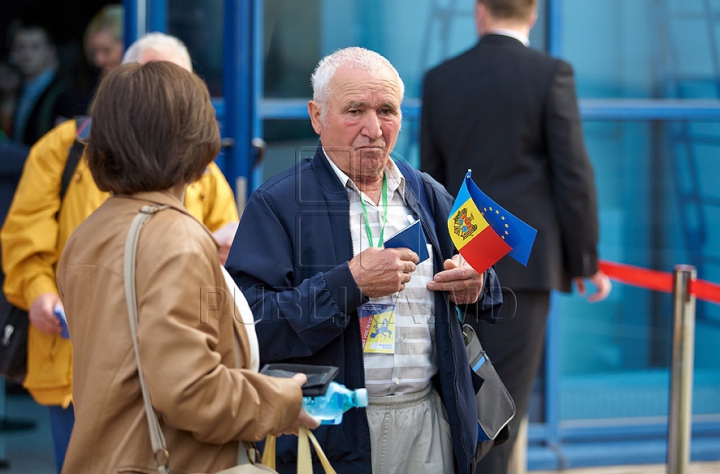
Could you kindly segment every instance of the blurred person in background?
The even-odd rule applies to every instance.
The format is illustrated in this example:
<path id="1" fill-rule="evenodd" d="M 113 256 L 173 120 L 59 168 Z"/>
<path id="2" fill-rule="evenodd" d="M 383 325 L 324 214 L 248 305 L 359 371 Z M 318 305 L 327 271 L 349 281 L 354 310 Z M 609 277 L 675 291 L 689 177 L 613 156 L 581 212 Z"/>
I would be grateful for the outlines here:
<path id="1" fill-rule="evenodd" d="M 0 63 L 0 140 L 7 140 L 12 134 L 12 124 L 18 98 L 22 84 L 22 74 L 17 67 L 3 59 Z"/>
<path id="2" fill-rule="evenodd" d="M 11 33 L 10 59 L 19 68 L 23 75 L 24 84 L 18 100 L 13 121 L 13 140 L 26 145 L 31 146 L 56 124 L 57 120 L 84 114 L 88 105 L 86 101 L 78 99 L 77 95 L 72 93 L 70 83 L 57 75 L 58 62 L 56 47 L 48 31 L 40 25 L 30 24 L 18 24 Z"/>
<path id="3" fill-rule="evenodd" d="M 0 223 L 4 221 L 5 216 L 9 207 L 26 158 L 29 150 L 28 146 L 11 141 L 9 137 L 12 136 L 13 117 L 22 83 L 22 75 L 19 69 L 7 61 L 0 61 Z M 0 272 L 0 281 L 4 278 Z M 0 300 L 4 299 L 0 294 Z"/>
<path id="4" fill-rule="evenodd" d="M 97 188 L 84 158 L 78 163 L 64 197 L 60 196 L 61 183 L 67 161 L 78 132 L 75 120 L 69 120 L 47 133 L 31 150 L 7 218 L 0 234 L 3 270 L 7 276 L 3 288 L 8 301 L 21 308 L 29 310 L 30 324 L 28 340 L 28 373 L 23 385 L 40 405 L 49 405 L 58 472 L 62 466 L 74 420 L 72 404 L 72 347 L 69 340 L 60 337 L 60 324 L 53 311 L 56 306 L 62 307 L 56 282 L 56 265 L 71 233 L 110 196 Z M 232 190 L 216 164 L 212 161 L 200 178 L 186 187 L 184 207 L 211 231 L 217 231 L 227 225 L 236 225 L 239 218 Z M 123 62 L 171 61 L 190 71 L 192 67 L 190 57 L 184 45 L 178 39 L 159 33 L 151 33 L 133 43 L 126 53 Z M 224 262 L 230 245 L 229 241 L 218 249 L 219 261 Z M 83 123 L 85 132 L 89 125 Z"/>
<path id="5" fill-rule="evenodd" d="M 22 75 L 19 69 L 7 61 L 0 61 L 0 223 L 4 222 L 5 217 L 9 208 L 29 150 L 29 146 L 11 141 L 9 137 L 12 136 L 12 122 L 22 82 Z M 0 311 L 9 311 L 13 310 L 0 292 Z M 0 286 L 4 280 L 4 274 L 0 273 Z"/>
<path id="6" fill-rule="evenodd" d="M 101 78 L 121 65 L 124 49 L 124 21 L 123 6 L 118 4 L 110 4 L 102 8 L 90 21 L 84 33 L 83 43 L 88 62 L 101 70 Z"/>
<path id="7" fill-rule="evenodd" d="M 5 217 L 12 201 L 16 187 L 20 178 L 25 161 L 29 151 L 29 146 L 11 141 L 13 118 L 19 93 L 22 86 L 22 74 L 18 68 L 6 60 L 0 60 L 0 223 L 4 222 Z M 0 314 L 7 315 L 16 311 L 0 291 Z M 6 389 L 11 392 L 18 388 L 15 382 L 6 379 Z M 0 270 L 0 286 L 4 281 L 4 275 Z"/>

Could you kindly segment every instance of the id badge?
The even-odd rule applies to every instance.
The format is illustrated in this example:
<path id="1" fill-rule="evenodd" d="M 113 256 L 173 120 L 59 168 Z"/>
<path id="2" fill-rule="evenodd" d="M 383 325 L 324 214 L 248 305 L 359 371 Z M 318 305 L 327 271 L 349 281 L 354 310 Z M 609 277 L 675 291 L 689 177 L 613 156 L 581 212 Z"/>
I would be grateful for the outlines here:
<path id="1" fill-rule="evenodd" d="M 394 354 L 395 344 L 395 321 L 394 317 L 395 309 L 395 304 L 365 303 L 358 309 L 363 351 L 365 353 L 373 353 Z"/>

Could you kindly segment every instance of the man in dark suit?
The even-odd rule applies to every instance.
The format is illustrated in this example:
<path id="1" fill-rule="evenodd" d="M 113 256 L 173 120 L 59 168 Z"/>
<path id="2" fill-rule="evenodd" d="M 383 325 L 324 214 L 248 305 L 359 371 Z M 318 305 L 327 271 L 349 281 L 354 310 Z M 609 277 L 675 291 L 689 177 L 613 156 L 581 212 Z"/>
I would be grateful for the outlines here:
<path id="1" fill-rule="evenodd" d="M 598 301 L 606 297 L 611 287 L 609 280 L 598 267 L 597 243 L 598 239 L 597 207 L 593 171 L 583 141 L 572 69 L 568 63 L 528 48 L 528 36 L 537 16 L 537 0 L 477 0 L 476 21 L 481 39 L 475 47 L 429 71 L 424 80 L 421 134 L 421 167 L 455 194 L 468 168 L 473 170 L 473 179 L 484 192 L 506 209 L 539 230 L 527 268 L 507 257 L 496 264 L 496 271 L 503 285 L 513 290 L 517 298 L 517 314 L 513 320 L 500 325 L 484 325 L 477 329 L 483 345 L 517 404 L 517 414 L 511 425 L 511 441 L 495 448 L 481 461 L 477 473 L 504 474 L 522 415 L 526 412 L 534 379 L 542 357 L 551 290 L 571 291 L 571 281 L 575 281 L 581 295 L 585 293 L 585 278 L 598 289 L 588 300 Z"/>

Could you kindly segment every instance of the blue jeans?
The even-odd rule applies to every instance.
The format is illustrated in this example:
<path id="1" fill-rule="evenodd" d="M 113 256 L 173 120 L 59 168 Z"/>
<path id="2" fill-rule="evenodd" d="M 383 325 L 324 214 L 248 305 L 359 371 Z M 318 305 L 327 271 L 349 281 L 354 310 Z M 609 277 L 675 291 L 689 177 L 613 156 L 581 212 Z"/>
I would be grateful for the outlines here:
<path id="1" fill-rule="evenodd" d="M 56 465 L 58 474 L 61 472 L 75 419 L 73 405 L 70 405 L 66 410 L 59 406 L 50 406 L 50 417 Z"/>

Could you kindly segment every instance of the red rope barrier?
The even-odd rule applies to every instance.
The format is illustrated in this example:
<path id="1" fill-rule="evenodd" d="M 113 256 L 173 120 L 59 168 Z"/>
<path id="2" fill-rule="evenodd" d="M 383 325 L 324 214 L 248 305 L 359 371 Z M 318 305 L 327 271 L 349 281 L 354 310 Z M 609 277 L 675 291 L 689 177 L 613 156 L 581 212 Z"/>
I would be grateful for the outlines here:
<path id="1" fill-rule="evenodd" d="M 612 280 L 631 285 L 652 290 L 671 293 L 673 289 L 673 277 L 672 273 L 652 270 L 634 266 L 601 260 L 600 263 L 600 269 Z M 719 284 L 697 279 L 691 282 L 690 287 L 690 293 L 695 295 L 697 299 L 711 302 L 716 304 L 720 304 L 720 286 Z"/>
<path id="2" fill-rule="evenodd" d="M 698 299 L 711 302 L 716 304 L 720 304 L 720 286 L 719 284 L 701 280 L 696 280 L 691 282 L 690 289 L 691 294 L 695 294 Z"/>

